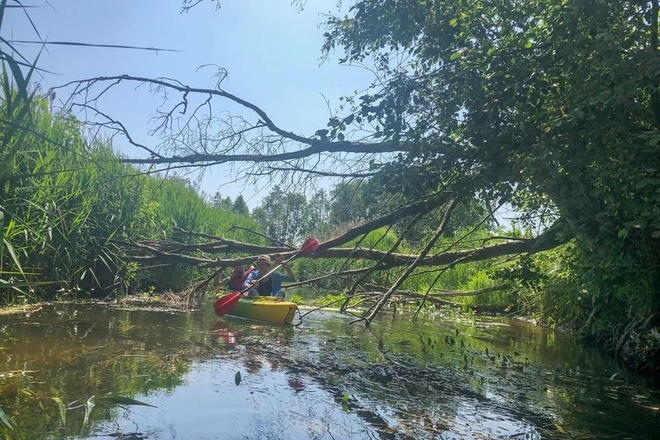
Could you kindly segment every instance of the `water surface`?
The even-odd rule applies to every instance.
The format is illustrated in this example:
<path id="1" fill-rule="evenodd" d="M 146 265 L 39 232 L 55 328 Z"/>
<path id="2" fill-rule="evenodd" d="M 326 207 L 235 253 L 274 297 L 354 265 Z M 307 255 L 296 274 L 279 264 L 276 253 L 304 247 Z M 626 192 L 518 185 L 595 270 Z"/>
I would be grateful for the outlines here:
<path id="1" fill-rule="evenodd" d="M 468 439 L 615 438 L 652 439 L 660 429 L 660 396 L 649 380 L 624 372 L 613 361 L 557 332 L 517 321 L 493 318 L 431 315 L 414 324 L 407 315 L 383 316 L 368 329 L 350 317 L 331 312 L 312 312 L 295 328 L 280 327 L 227 317 L 215 317 L 210 299 L 191 311 L 96 304 L 47 305 L 36 311 L 0 317 L 0 405 L 13 429 L 0 427 L 6 438 L 27 439 Z"/>

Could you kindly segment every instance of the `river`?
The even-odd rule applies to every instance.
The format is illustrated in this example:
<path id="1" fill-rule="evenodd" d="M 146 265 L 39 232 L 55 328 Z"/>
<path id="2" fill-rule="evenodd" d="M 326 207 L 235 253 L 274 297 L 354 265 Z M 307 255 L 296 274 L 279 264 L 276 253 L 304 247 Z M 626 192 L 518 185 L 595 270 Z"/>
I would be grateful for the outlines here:
<path id="1" fill-rule="evenodd" d="M 648 378 L 626 372 L 610 359 L 560 332 L 511 319 L 441 313 L 424 316 L 416 323 L 407 314 L 384 315 L 367 329 L 351 317 L 328 311 L 309 312 L 295 328 L 261 324 L 230 317 L 217 318 L 212 311 L 212 300 L 207 300 L 187 311 L 165 307 L 91 303 L 50 304 L 26 308 L 23 312 L 0 316 L 0 419 L 0 432 L 7 439 L 335 439 L 656 439 L 660 430 L 660 394 L 656 385 Z"/>

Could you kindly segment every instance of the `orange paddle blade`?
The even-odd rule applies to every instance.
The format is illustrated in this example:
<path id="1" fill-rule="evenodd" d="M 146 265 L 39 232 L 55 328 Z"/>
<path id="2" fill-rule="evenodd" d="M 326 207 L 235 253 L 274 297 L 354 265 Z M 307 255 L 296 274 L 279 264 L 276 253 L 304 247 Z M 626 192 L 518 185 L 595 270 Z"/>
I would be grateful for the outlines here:
<path id="1" fill-rule="evenodd" d="M 215 312 L 218 316 L 223 316 L 229 313 L 236 305 L 240 299 L 243 293 L 237 292 L 233 292 L 219 298 L 214 304 L 214 308 Z"/>

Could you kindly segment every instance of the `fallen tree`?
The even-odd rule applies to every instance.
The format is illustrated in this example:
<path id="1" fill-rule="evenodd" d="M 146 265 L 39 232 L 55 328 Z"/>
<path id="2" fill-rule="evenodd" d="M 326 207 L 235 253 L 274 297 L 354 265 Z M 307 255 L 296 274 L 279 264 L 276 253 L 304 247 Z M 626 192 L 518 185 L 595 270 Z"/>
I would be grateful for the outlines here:
<path id="1" fill-rule="evenodd" d="M 483 240 L 483 245 L 454 251 L 451 246 L 441 252 L 431 253 L 435 242 L 431 240 L 420 254 L 403 254 L 395 251 L 400 241 L 387 251 L 361 247 L 356 238 L 403 219 L 420 215 L 444 206 L 447 220 L 451 215 L 452 202 L 448 200 L 449 194 L 441 193 L 432 198 L 403 207 L 387 215 L 353 228 L 340 235 L 320 242 L 317 251 L 307 258 L 368 262 L 368 267 L 354 269 L 345 264 L 346 268 L 334 273 L 316 277 L 297 284 L 313 285 L 332 277 L 342 277 L 353 280 L 347 299 L 340 309 L 347 310 L 349 299 L 359 296 L 376 301 L 362 316 L 368 325 L 394 295 L 400 298 L 405 295 L 408 300 L 437 302 L 438 295 L 447 297 L 448 293 L 428 292 L 425 296 L 414 291 L 404 295 L 399 289 L 400 284 L 419 267 L 432 267 L 438 270 L 447 270 L 461 264 L 514 255 L 531 254 L 554 248 L 566 242 L 570 236 L 561 231 L 566 228 L 561 221 L 534 238 L 516 238 L 494 237 Z M 282 255 L 288 259 L 298 251 L 285 247 L 266 247 L 178 229 L 180 235 L 199 241 L 193 243 L 168 240 L 137 243 L 115 240 L 116 243 L 140 253 L 131 255 L 132 260 L 148 266 L 179 263 L 214 270 L 211 275 L 194 286 L 193 291 L 198 291 L 210 286 L 215 286 L 225 270 L 238 264 L 249 265 L 260 254 Z M 397 281 L 378 295 L 374 294 L 372 285 L 370 293 L 363 287 L 370 283 L 365 275 L 387 271 L 399 268 L 406 268 Z M 439 226 L 436 235 L 440 235 L 447 221 Z M 219 253 L 226 258 L 212 258 Z M 453 291 L 454 297 L 461 294 Z M 477 292 L 484 293 L 492 289 Z"/>

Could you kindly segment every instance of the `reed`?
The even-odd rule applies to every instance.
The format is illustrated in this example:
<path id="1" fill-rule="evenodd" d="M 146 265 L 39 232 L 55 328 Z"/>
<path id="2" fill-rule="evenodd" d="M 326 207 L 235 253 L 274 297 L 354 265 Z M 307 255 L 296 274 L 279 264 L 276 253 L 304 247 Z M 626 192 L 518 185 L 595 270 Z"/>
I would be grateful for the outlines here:
<path id="1" fill-rule="evenodd" d="M 40 299 L 106 295 L 115 291 L 124 291 L 129 287 L 136 289 L 182 290 L 201 274 L 187 267 L 157 268 L 137 271 L 125 251 L 115 245 L 113 239 L 136 240 L 167 238 L 174 236 L 174 226 L 240 239 L 245 232 L 238 230 L 234 233 L 228 231 L 237 224 L 253 230 L 257 227 L 250 219 L 209 206 L 196 191 L 193 185 L 179 178 L 166 178 L 141 174 L 131 166 L 121 163 L 109 140 L 85 138 L 82 125 L 67 114 L 53 114 L 45 97 L 31 94 L 29 112 L 19 112 L 10 106 L 22 105 L 16 90 L 12 89 L 8 75 L 1 77 L 0 111 L 5 117 L 0 126 L 0 135 L 5 142 L 13 145 L 10 162 L 3 178 L 0 205 L 3 214 L 2 241 L 0 256 L 0 288 L 4 293 L 0 300 L 4 303 L 28 302 Z M 14 121 L 6 122 L 6 117 L 12 117 Z"/>

